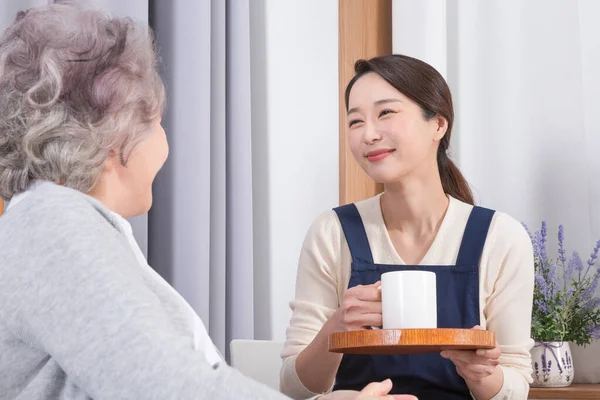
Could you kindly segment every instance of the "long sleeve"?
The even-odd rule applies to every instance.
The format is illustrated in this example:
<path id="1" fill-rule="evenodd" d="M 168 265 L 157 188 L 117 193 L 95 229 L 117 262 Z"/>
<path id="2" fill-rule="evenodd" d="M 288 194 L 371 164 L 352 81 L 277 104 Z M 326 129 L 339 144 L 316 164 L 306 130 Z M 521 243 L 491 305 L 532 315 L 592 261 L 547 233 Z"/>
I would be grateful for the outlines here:
<path id="1" fill-rule="evenodd" d="M 492 228 L 489 257 L 481 262 L 487 262 L 485 284 L 490 288 L 484 311 L 487 329 L 495 332 L 502 352 L 499 362 L 504 374 L 504 385 L 493 400 L 527 400 L 532 371 L 530 353 L 533 342 L 530 336 L 534 281 L 534 261 L 531 241 L 524 228 L 516 221 L 505 214 L 498 212 Z"/>
<path id="2" fill-rule="evenodd" d="M 282 355 L 283 360 L 281 372 L 281 391 L 291 397 L 297 399 L 304 399 L 315 395 L 303 385 L 297 375 L 295 365 L 298 354 L 309 345 L 328 319 L 335 313 L 339 306 L 339 297 L 340 280 L 339 276 L 341 232 L 337 218 L 331 210 L 316 220 L 305 237 L 299 260 L 297 275 L 295 298 L 290 304 L 293 313 L 286 333 L 287 337 Z"/>
<path id="3" fill-rule="evenodd" d="M 256 399 L 285 399 L 282 395 L 241 375 L 224 363 L 212 368 L 201 353 L 192 348 L 189 337 L 175 331 L 158 298 L 142 281 L 137 263 L 121 234 L 86 201 L 73 201 L 72 195 L 60 195 L 55 197 L 19 205 L 2 217 L 0 228 L 0 277 L 0 320 L 30 352 L 47 354 L 43 362 L 57 364 L 64 373 L 85 395 L 95 399 Z M 55 382 L 37 382 L 49 387 Z M 39 393 L 49 393 L 49 388 L 41 388 Z M 4 365 L 1 370 L 10 370 L 10 366 Z"/>
<path id="4" fill-rule="evenodd" d="M 531 365 L 529 351 L 533 344 L 530 337 L 531 315 L 533 296 L 533 255 L 531 242 L 522 225 L 506 214 L 497 212 L 492 222 L 480 263 L 479 291 L 481 326 L 495 332 L 502 351 L 500 366 L 504 374 L 504 385 L 494 399 L 527 399 L 531 378 Z M 287 340 L 282 354 L 281 387 L 283 392 L 294 398 L 305 398 L 311 395 L 298 378 L 295 368 L 296 356 L 309 345 L 328 319 L 337 309 L 346 290 L 350 275 L 351 256 L 340 224 L 334 212 L 330 211 L 319 217 L 314 223 L 306 236 L 299 261 L 295 297 L 291 304 L 293 313 L 287 333 Z M 420 265 L 453 265 L 456 261 L 466 223 L 473 207 L 451 197 L 448 211 L 436 238 Z M 375 262 L 382 264 L 405 264 L 394 248 L 386 229 L 381 212 L 379 200 L 377 196 L 356 204 L 364 224 Z"/>

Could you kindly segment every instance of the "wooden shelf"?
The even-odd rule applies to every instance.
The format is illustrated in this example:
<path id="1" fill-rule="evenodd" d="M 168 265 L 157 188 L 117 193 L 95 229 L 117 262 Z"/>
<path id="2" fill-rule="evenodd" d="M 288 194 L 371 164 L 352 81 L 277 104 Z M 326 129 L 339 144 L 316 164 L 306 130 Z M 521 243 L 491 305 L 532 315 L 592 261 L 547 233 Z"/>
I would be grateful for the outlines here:
<path id="1" fill-rule="evenodd" d="M 600 399 L 600 384 L 572 384 L 571 386 L 563 388 L 531 388 L 529 394 L 529 399 L 567 400 L 590 399 Z"/>

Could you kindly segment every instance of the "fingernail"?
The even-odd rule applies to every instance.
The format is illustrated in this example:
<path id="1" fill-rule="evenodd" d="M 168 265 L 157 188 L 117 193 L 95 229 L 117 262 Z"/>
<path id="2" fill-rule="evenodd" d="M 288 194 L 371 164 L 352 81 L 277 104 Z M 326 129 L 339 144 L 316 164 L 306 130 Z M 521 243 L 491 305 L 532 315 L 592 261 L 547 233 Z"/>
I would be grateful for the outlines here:
<path id="1" fill-rule="evenodd" d="M 448 354 L 446 351 L 443 351 L 442 350 L 441 355 L 443 358 L 447 358 Z"/>
<path id="2" fill-rule="evenodd" d="M 479 356 L 483 356 L 481 357 L 485 356 L 486 352 L 485 350 L 477 350 L 476 354 Z"/>

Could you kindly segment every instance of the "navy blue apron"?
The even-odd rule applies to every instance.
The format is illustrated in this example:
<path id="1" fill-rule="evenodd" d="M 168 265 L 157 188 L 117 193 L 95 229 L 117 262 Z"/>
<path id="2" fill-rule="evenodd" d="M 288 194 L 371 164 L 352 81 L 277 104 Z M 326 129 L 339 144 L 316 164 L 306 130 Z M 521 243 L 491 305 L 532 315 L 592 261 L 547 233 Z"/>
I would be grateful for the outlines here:
<path id="1" fill-rule="evenodd" d="M 351 275 L 348 287 L 372 284 L 380 280 L 382 273 L 392 271 L 415 270 L 436 272 L 437 300 L 437 328 L 470 328 L 480 324 L 479 289 L 479 263 L 494 211 L 474 206 L 467 222 L 456 263 L 456 265 L 389 265 L 375 264 L 361 217 L 355 205 L 349 204 L 334 209 L 340 220 L 352 257 Z M 446 400 L 471 399 L 467 384 L 457 373 L 454 365 L 450 360 L 442 358 L 438 353 L 426 354 L 398 355 L 344 355 L 337 373 L 334 389 L 362 390 L 368 383 L 389 378 L 393 381 L 392 394 L 413 394 L 421 400 Z"/>

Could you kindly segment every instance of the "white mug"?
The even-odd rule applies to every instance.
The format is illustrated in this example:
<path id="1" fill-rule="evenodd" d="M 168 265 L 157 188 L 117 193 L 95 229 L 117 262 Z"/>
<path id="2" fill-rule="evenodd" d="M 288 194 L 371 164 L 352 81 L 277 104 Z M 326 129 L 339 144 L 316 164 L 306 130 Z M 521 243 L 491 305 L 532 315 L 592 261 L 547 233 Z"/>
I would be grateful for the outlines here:
<path id="1" fill-rule="evenodd" d="M 433 328 L 437 328 L 437 306 L 436 283 L 436 273 L 428 271 L 393 271 L 382 274 L 381 279 L 383 329 Z"/>

